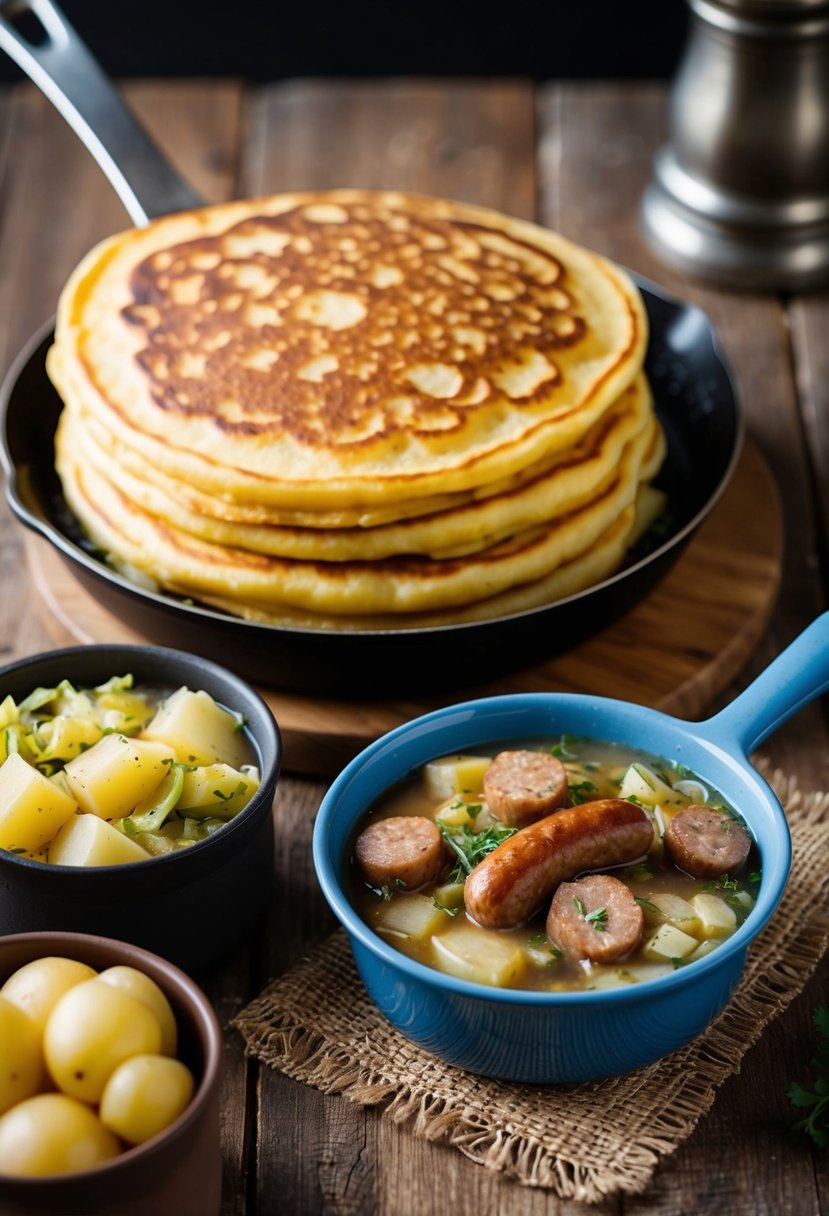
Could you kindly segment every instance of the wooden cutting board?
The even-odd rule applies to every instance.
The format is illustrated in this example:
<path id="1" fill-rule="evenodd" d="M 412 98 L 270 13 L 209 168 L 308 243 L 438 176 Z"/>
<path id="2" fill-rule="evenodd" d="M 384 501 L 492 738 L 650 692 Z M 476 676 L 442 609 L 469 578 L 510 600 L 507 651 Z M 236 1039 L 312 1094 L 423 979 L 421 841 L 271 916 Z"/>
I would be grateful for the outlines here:
<path id="1" fill-rule="evenodd" d="M 691 719 L 699 717 L 748 660 L 767 627 L 780 582 L 783 546 L 782 515 L 778 490 L 768 466 L 755 446 L 748 442 L 727 490 L 669 575 L 644 601 L 608 629 L 559 657 L 496 682 L 429 699 L 351 703 L 261 688 L 283 732 L 285 769 L 332 776 L 368 742 L 407 719 L 452 701 L 503 692 L 555 690 L 594 693 L 634 701 Z M 79 584 L 70 569 L 46 541 L 27 534 L 27 555 L 43 621 L 56 644 L 152 641 L 124 625 Z"/>

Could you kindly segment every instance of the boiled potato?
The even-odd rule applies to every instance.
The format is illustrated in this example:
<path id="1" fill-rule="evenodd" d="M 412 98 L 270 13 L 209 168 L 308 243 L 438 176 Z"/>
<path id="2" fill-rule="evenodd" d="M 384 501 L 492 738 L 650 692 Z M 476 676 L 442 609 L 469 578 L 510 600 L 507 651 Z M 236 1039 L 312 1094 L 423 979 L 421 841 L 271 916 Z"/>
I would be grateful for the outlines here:
<path id="1" fill-rule="evenodd" d="M 19 711 L 15 701 L 11 695 L 7 695 L 0 704 L 0 732 L 8 726 L 19 722 Z"/>
<path id="2" fill-rule="evenodd" d="M 622 986 L 636 984 L 671 973 L 675 970 L 671 964 L 650 964 L 637 967 L 597 968 L 595 973 L 590 975 L 590 980 L 587 986 L 589 990 L 598 990 L 613 989 Z"/>
<path id="3" fill-rule="evenodd" d="M 378 932 L 422 941 L 426 939 L 439 928 L 446 917 L 446 913 L 437 907 L 431 897 L 417 894 L 401 895 L 379 906 L 374 927 Z"/>
<path id="4" fill-rule="evenodd" d="M 701 927 L 701 934 L 705 939 L 728 936 L 736 929 L 736 913 L 726 902 L 714 893 L 703 892 L 694 896 L 692 901 L 695 912 L 699 919 Z"/>
<path id="5" fill-rule="evenodd" d="M 64 1094 L 45 1093 L 28 1098 L 0 1117 L 0 1174 L 37 1177 L 73 1173 L 90 1169 L 118 1155 L 122 1151 L 117 1137 L 103 1125 L 95 1113 L 81 1102 Z"/>
<path id="6" fill-rule="evenodd" d="M 668 785 L 643 763 L 635 762 L 629 766 L 622 780 L 619 796 L 624 799 L 633 797 L 646 806 L 653 807 L 658 805 L 679 806 L 687 804 L 688 799 Z"/>
<path id="7" fill-rule="evenodd" d="M 250 760 L 250 749 L 248 740 L 240 725 L 239 719 L 226 711 L 204 690 L 194 691 L 181 687 L 167 699 L 144 730 L 141 737 L 148 740 L 161 740 L 175 749 L 176 759 L 189 765 L 207 765 L 225 762 L 238 770 Z"/>
<path id="8" fill-rule="evenodd" d="M 147 860 L 148 853 L 131 839 L 121 833 L 109 823 L 94 814 L 84 813 L 74 815 L 57 833 L 49 848 L 48 859 L 51 864 L 78 866 L 100 866 Z"/>
<path id="9" fill-rule="evenodd" d="M 475 813 L 470 815 L 469 806 L 460 796 L 453 796 L 435 812 L 435 821 L 447 828 L 453 828 L 472 827 L 481 811 L 481 804 L 472 804 Z"/>
<path id="10" fill-rule="evenodd" d="M 140 1144 L 164 1130 L 185 1110 L 193 1094 L 194 1082 L 189 1070 L 181 1061 L 160 1055 L 136 1055 L 119 1065 L 109 1078 L 101 1098 L 100 1117 L 103 1124 L 130 1144 Z"/>
<path id="11" fill-rule="evenodd" d="M 94 969 L 81 962 L 62 957 L 43 957 L 27 963 L 14 972 L 0 989 L 0 995 L 30 1016 L 41 1036 L 52 1009 L 60 997 L 72 987 L 81 982 L 96 977 Z"/>
<path id="12" fill-rule="evenodd" d="M 83 1101 L 94 1103 L 99 1102 L 108 1078 L 119 1064 L 136 1054 L 159 1054 L 162 1036 L 159 1020 L 146 1004 L 118 988 L 94 978 L 81 983 L 67 991 L 56 1003 L 46 1025 L 43 1043 L 47 1066 L 52 1078 L 60 1090 Z"/>
<path id="13" fill-rule="evenodd" d="M 100 717 L 104 726 L 128 735 L 133 735 L 140 731 L 153 716 L 156 708 L 143 696 L 126 690 L 112 690 L 97 693 L 96 699 Z"/>
<path id="14" fill-rule="evenodd" d="M 425 765 L 423 771 L 426 787 L 430 796 L 447 799 L 456 794 L 476 795 L 482 791 L 484 774 L 492 763 L 492 757 L 458 754 L 440 758 Z"/>
<path id="15" fill-rule="evenodd" d="M 659 911 L 655 919 L 671 923 L 684 932 L 694 935 L 699 928 L 699 919 L 697 913 L 691 903 L 679 896 L 671 893 L 658 893 L 651 895 L 649 902 Z M 654 915 L 647 906 L 644 910 L 646 921 L 650 922 Z"/>
<path id="16" fill-rule="evenodd" d="M 443 908 L 452 909 L 462 907 L 464 902 L 464 890 L 465 886 L 464 882 L 457 882 L 453 883 L 448 883 L 436 888 L 433 893 L 433 900 Z"/>
<path id="17" fill-rule="evenodd" d="M 432 938 L 436 966 L 441 970 L 465 980 L 501 987 L 514 986 L 525 968 L 525 958 L 519 944 L 507 937 L 499 937 L 497 933 L 482 934 L 480 929 L 466 920 L 459 919 L 451 921 L 446 929 L 439 935 Z"/>
<path id="18" fill-rule="evenodd" d="M 177 1028 L 174 1014 L 169 1002 L 160 987 L 146 974 L 132 967 L 125 965 L 117 965 L 100 972 L 97 978 L 102 982 L 109 984 L 125 992 L 144 1003 L 158 1018 L 162 1035 L 160 1052 L 165 1056 L 175 1056 L 177 1048 Z"/>
<path id="19" fill-rule="evenodd" d="M 663 960 L 684 959 L 700 945 L 698 939 L 684 932 L 675 926 L 667 922 L 662 924 L 654 935 L 644 946 L 644 955 L 657 960 Z"/>
<path id="20" fill-rule="evenodd" d="M 26 762 L 19 754 L 13 753 L 0 766 L 0 849 L 17 852 L 36 852 L 52 839 L 58 830 L 77 810 L 77 804 L 55 784 Z"/>
<path id="21" fill-rule="evenodd" d="M 226 764 L 214 764 L 207 766 L 199 766 L 190 771 L 184 771 L 182 788 L 177 807 L 184 815 L 230 819 L 248 804 L 259 787 L 258 773 L 249 766 L 243 771 Z"/>
<path id="22" fill-rule="evenodd" d="M 0 994 L 0 1112 L 4 1112 L 17 1103 L 36 1093 L 43 1083 L 44 1073 L 40 1034 L 34 1020 L 17 1005 Z"/>
<path id="23" fill-rule="evenodd" d="M 64 770 L 69 785 L 77 802 L 83 811 L 97 815 L 104 819 L 120 818 L 129 814 L 137 804 L 159 786 L 174 758 L 173 748 L 162 743 L 133 739 L 121 734 L 115 733 L 105 736 L 96 744 L 67 764 Z"/>
<path id="24" fill-rule="evenodd" d="M 98 724 L 87 718 L 71 718 L 64 715 L 57 715 L 53 719 L 40 723 L 36 735 L 30 735 L 38 760 L 60 760 L 67 761 L 79 755 L 100 739 L 104 733 Z"/>

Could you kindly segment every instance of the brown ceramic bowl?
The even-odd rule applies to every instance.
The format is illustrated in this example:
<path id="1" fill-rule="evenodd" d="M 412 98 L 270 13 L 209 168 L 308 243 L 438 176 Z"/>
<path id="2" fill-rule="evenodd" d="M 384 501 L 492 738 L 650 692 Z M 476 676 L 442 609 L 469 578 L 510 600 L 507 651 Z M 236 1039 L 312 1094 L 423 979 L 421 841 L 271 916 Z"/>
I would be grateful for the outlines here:
<path id="1" fill-rule="evenodd" d="M 37 958 L 57 955 L 79 960 L 99 971 L 114 965 L 129 965 L 144 972 L 161 987 L 175 1012 L 179 1033 L 179 1057 L 192 1069 L 196 1082 L 195 1094 L 185 1112 L 161 1134 L 97 1168 L 75 1174 L 35 1178 L 0 1175 L 0 1212 L 5 1216 L 142 1216 L 214 1216 L 219 1212 L 221 1195 L 221 1156 L 219 1132 L 219 1092 L 223 1045 L 218 1021 L 207 998 L 189 977 L 167 961 L 136 946 L 102 937 L 62 932 L 39 932 L 0 937 L 0 985 L 19 967 Z"/>

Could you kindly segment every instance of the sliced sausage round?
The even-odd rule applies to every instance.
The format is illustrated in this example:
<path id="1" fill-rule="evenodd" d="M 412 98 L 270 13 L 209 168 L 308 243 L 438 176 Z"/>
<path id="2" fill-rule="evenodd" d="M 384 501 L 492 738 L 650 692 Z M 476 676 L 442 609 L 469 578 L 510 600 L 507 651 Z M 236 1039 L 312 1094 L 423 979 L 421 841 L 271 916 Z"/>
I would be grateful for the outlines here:
<path id="1" fill-rule="evenodd" d="M 548 900 L 559 884 L 586 871 L 596 871 L 637 861 L 646 854 L 653 841 L 653 826 L 645 810 L 627 800 L 604 799 L 559 811 L 523 828 L 504 841 L 481 861 L 465 879 L 464 900 L 467 913 L 484 928 L 510 928 L 521 924 Z"/>
<path id="2" fill-rule="evenodd" d="M 421 816 L 401 816 L 377 820 L 368 825 L 358 836 L 355 846 L 356 862 L 364 877 L 373 885 L 379 887 L 403 886 L 408 890 L 414 890 L 437 878 L 445 862 L 445 846 L 439 829 L 434 821 Z"/>
<path id="3" fill-rule="evenodd" d="M 672 818 L 666 830 L 664 841 L 669 857 L 681 869 L 696 878 L 713 879 L 731 871 L 738 871 L 745 862 L 751 847 L 751 839 L 739 823 L 723 811 L 700 805 L 690 805 L 677 812 Z"/>
<path id="4" fill-rule="evenodd" d="M 566 803 L 568 791 L 567 771 L 561 761 L 549 754 L 528 750 L 499 752 L 485 774 L 483 785 L 485 798 L 492 814 L 506 824 L 521 827 L 549 814 Z"/>
<path id="5" fill-rule="evenodd" d="M 626 957 L 637 948 L 642 938 L 644 921 L 642 909 L 627 886 L 618 879 L 609 875 L 597 874 L 561 884 L 554 895 L 546 923 L 546 931 L 551 942 L 559 948 L 567 959 L 575 962 L 585 960 L 599 964 L 615 963 Z"/>

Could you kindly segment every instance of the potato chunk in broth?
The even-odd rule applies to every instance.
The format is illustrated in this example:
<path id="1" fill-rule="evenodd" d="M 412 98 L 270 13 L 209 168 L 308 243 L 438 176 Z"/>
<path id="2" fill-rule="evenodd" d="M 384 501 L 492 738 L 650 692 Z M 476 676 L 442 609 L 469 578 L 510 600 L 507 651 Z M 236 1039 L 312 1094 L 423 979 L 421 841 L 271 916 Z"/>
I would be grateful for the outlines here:
<path id="1" fill-rule="evenodd" d="M 364 921 L 385 940 L 415 960 L 460 978 L 499 987 L 555 991 L 602 989 L 639 983 L 671 973 L 712 952 L 738 928 L 754 906 L 761 877 L 757 849 L 739 815 L 704 781 L 681 766 L 608 742 L 565 736 L 556 739 L 510 742 L 490 753 L 441 757 L 378 800 L 358 827 L 352 861 L 352 899 Z M 525 918 L 507 928 L 485 929 L 466 911 L 466 877 L 481 865 L 498 877 L 491 889 L 499 894 L 519 859 L 530 855 L 539 872 L 525 882 L 537 895 Z M 603 864 L 593 845 L 589 864 L 580 864 L 578 838 L 584 824 L 624 808 L 624 802 L 639 806 L 654 830 L 649 848 L 621 864 Z M 431 876 L 414 889 L 401 875 Z M 591 882 L 586 875 L 605 874 L 613 881 Z M 576 844 L 560 845 L 569 832 Z M 410 833 L 399 821 L 412 819 Z"/>

